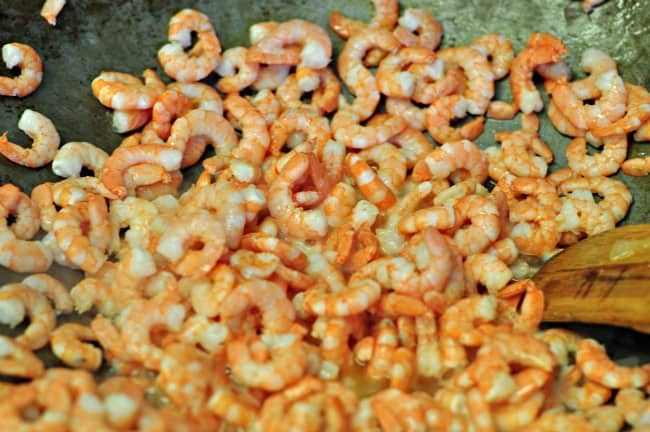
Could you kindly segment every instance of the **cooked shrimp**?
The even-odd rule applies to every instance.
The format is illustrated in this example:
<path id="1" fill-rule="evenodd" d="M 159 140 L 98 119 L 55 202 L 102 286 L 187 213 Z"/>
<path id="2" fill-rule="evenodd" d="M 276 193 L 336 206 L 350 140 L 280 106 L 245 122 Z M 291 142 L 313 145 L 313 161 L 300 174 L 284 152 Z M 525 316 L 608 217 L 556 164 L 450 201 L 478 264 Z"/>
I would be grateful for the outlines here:
<path id="1" fill-rule="evenodd" d="M 160 165 L 168 171 L 176 170 L 180 168 L 183 152 L 171 147 L 153 144 L 142 144 L 142 145 L 130 147 L 118 147 L 105 162 L 100 177 L 101 182 L 114 194 L 122 198 L 127 194 L 124 176 L 125 171 L 130 167 L 142 163 L 155 163 Z"/>
<path id="2" fill-rule="evenodd" d="M 584 189 L 592 191 L 600 195 L 602 199 L 598 204 L 599 209 L 603 212 L 608 212 L 613 216 L 616 222 L 620 221 L 626 214 L 632 201 L 632 195 L 626 186 L 619 181 L 610 178 L 597 176 L 599 177 L 577 178 L 573 178 L 563 181 L 558 187 L 558 192 L 561 194 L 580 189 Z"/>
<path id="3" fill-rule="evenodd" d="M 368 200 L 382 210 L 390 208 L 396 201 L 395 196 L 391 190 L 382 180 L 368 164 L 368 163 L 356 154 L 350 153 L 346 156 L 346 167 L 354 178 L 360 190 Z"/>
<path id="4" fill-rule="evenodd" d="M 426 129 L 426 108 L 421 108 L 413 104 L 410 99 L 404 98 L 386 98 L 386 111 L 390 114 L 400 117 L 408 124 L 408 126 L 418 131 L 422 131 Z"/>
<path id="5" fill-rule="evenodd" d="M 98 175 L 104 163 L 108 156 L 108 154 L 100 148 L 88 142 L 68 142 L 59 148 L 54 157 L 52 163 L 52 171 L 57 175 L 63 177 L 79 177 L 81 173 L 82 168 L 88 168 Z"/>
<path id="6" fill-rule="evenodd" d="M 479 50 L 483 55 L 491 59 L 491 65 L 493 74 L 495 80 L 499 80 L 507 75 L 514 57 L 514 50 L 511 42 L 499 34 L 493 33 L 488 33 L 474 40 L 471 44 L 472 47 Z"/>
<path id="7" fill-rule="evenodd" d="M 69 313 L 73 311 L 74 304 L 68 289 L 61 282 L 49 275 L 42 273 L 44 274 L 34 274 L 23 279 L 21 283 L 42 294 L 52 301 L 55 306 L 55 311 L 57 314 L 64 313 Z"/>
<path id="8" fill-rule="evenodd" d="M 609 359 L 605 350 L 602 346 L 592 339 L 585 339 L 579 343 L 576 353 L 576 363 L 586 377 L 596 382 L 611 388 L 642 387 L 648 383 L 650 376 L 647 370 L 640 367 L 628 367 L 620 366 Z"/>
<path id="9" fill-rule="evenodd" d="M 221 57 L 221 45 L 207 16 L 200 12 L 192 9 L 183 9 L 172 16 L 169 22 L 168 35 L 169 42 L 158 50 L 158 60 L 166 73 L 176 81 L 185 82 L 193 82 L 200 81 L 214 71 Z M 188 52 L 184 51 L 192 45 L 192 32 L 197 34 L 198 41 Z"/>
<path id="10" fill-rule="evenodd" d="M 0 186 L 0 205 L 3 207 L 2 212 L 5 217 L 14 216 L 14 222 L 8 227 L 19 240 L 28 240 L 34 237 L 40 229 L 40 213 L 38 205 L 33 201 L 17 187 L 10 183 Z"/>
<path id="11" fill-rule="evenodd" d="M 277 391 L 297 381 L 304 375 L 306 367 L 306 355 L 301 343 L 301 338 L 293 333 L 280 333 L 276 334 L 264 334 L 260 336 L 246 336 L 230 341 L 227 346 L 227 357 L 234 377 L 239 381 L 250 387 L 263 389 L 269 391 Z M 255 349 L 263 349 L 267 351 L 268 361 L 262 362 L 255 359 L 251 352 Z"/>
<path id="12" fill-rule="evenodd" d="M 596 137 L 601 137 L 613 135 L 622 135 L 636 130 L 650 118 L 650 94 L 645 88 L 627 83 L 625 83 L 625 88 L 628 96 L 625 115 L 621 118 L 613 123 L 602 126 L 598 126 L 591 129 L 591 133 Z"/>
<path id="13" fill-rule="evenodd" d="M 68 419 L 71 415 L 72 399 L 66 384 L 63 380 L 40 380 L 16 386 L 10 396 L 5 398 L 0 406 L 0 414 L 3 419 L 3 427 L 7 430 L 64 430 L 68 430 Z M 33 413 L 30 419 L 25 413 Z"/>
<path id="14" fill-rule="evenodd" d="M 650 157 L 640 157 L 636 158 L 632 158 L 624 161 L 621 166 L 621 170 L 626 174 L 632 176 L 647 176 L 650 172 Z"/>
<path id="15" fill-rule="evenodd" d="M 469 106 L 469 100 L 460 95 L 448 95 L 440 98 L 434 101 L 426 111 L 426 126 L 429 133 L 436 142 L 443 144 L 452 141 L 458 141 L 463 139 L 472 140 L 476 139 L 483 132 L 484 122 L 484 118 L 480 116 L 458 128 L 452 127 L 451 123 L 453 119 L 459 119 L 463 118 L 467 115 Z"/>
<path id="16" fill-rule="evenodd" d="M 243 47 L 232 47 L 223 52 L 222 58 L 215 71 L 222 77 L 218 82 L 217 87 L 220 91 L 227 94 L 232 93 L 237 93 L 253 84 L 257 80 L 260 66 L 256 63 L 247 61 L 247 48 Z"/>
<path id="17" fill-rule="evenodd" d="M 574 137 L 581 137 L 585 135 L 586 131 L 582 129 L 577 128 L 571 121 L 571 120 L 560 111 L 553 100 L 550 100 L 547 109 L 547 114 L 553 125 L 558 131 L 563 134 Z"/>
<path id="18" fill-rule="evenodd" d="M 548 169 L 548 165 L 553 159 L 553 153 L 549 146 L 535 134 L 524 130 L 510 132 L 500 132 L 495 135 L 495 139 L 502 142 L 503 160 L 505 167 L 513 174 L 517 176 L 528 177 L 544 177 Z"/>
<path id="19" fill-rule="evenodd" d="M 359 313 L 367 309 L 378 301 L 379 301 L 381 289 L 378 283 L 373 280 L 359 277 L 351 279 L 344 290 L 336 292 L 328 292 L 322 288 L 323 283 L 316 285 L 305 292 L 303 305 L 306 310 L 316 315 L 331 316 L 347 316 Z"/>
<path id="20" fill-rule="evenodd" d="M 429 11 L 425 9 L 406 8 L 397 22 L 399 25 L 392 31 L 401 44 L 407 47 L 422 47 L 434 52 L 438 47 L 443 35 L 443 29 L 441 23 L 433 17 Z"/>
<path id="21" fill-rule="evenodd" d="M 329 19 L 329 24 L 333 31 L 340 37 L 346 41 L 354 34 L 364 30 L 367 26 L 372 27 L 386 28 L 391 31 L 397 22 L 399 5 L 395 0 L 373 0 L 374 13 L 371 19 L 370 23 L 365 23 L 345 17 L 340 12 L 336 10 L 331 13 Z"/>
<path id="22" fill-rule="evenodd" d="M 13 339 L 0 334 L 0 371 L 3 375 L 34 379 L 43 375 L 45 368 L 42 361 L 29 349 Z"/>
<path id="23" fill-rule="evenodd" d="M 50 25 L 55 26 L 56 24 L 57 17 L 60 12 L 66 4 L 66 0 L 46 0 L 42 6 L 40 14 Z"/>
<path id="24" fill-rule="evenodd" d="M 3 286 L 0 290 L 0 306 L 4 312 L 0 318 L 3 324 L 7 324 L 13 327 L 23 321 L 25 313 L 29 316 L 30 323 L 21 335 L 15 338 L 17 342 L 32 350 L 36 350 L 41 348 L 47 344 L 50 334 L 56 325 L 56 317 L 53 309 L 46 297 L 37 291 L 30 288 L 26 285 L 15 283 L 11 283 Z"/>
<path id="25" fill-rule="evenodd" d="M 543 103 L 539 94 L 532 81 L 532 76 L 536 67 L 543 64 L 559 62 L 563 55 L 567 54 L 567 50 L 559 40 L 548 34 L 533 33 L 529 39 L 529 44 L 539 39 L 551 39 L 550 43 L 543 43 L 538 46 L 528 46 L 517 55 L 513 61 L 510 68 L 510 85 L 514 103 L 519 106 L 522 112 L 526 114 L 536 111 L 540 111 L 543 107 Z"/>
<path id="26" fill-rule="evenodd" d="M 318 69 L 326 67 L 331 60 L 332 50 L 332 45 L 326 32 L 319 26 L 310 22 L 298 19 L 294 19 L 281 23 L 250 48 L 247 53 L 247 61 L 257 63 L 289 65 L 298 65 L 302 67 Z M 300 52 L 286 48 L 291 45 L 298 45 L 302 47 Z"/>
<path id="27" fill-rule="evenodd" d="M 562 413 L 545 413 L 527 426 L 521 431 L 528 432 L 558 432 L 568 430 L 583 432 L 596 432 L 597 429 L 592 426 L 588 421 L 574 414 Z"/>
<path id="28" fill-rule="evenodd" d="M 53 353 L 66 364 L 75 368 L 80 368 L 88 370 L 96 370 L 100 367 L 102 359 L 102 354 L 101 350 L 89 344 L 85 344 L 81 341 L 97 341 L 93 331 L 88 327 L 74 323 L 66 323 L 54 329 L 50 335 L 50 343 Z"/>
<path id="29" fill-rule="evenodd" d="M 466 140 L 444 143 L 441 147 L 431 151 L 425 158 L 417 163 L 413 170 L 413 179 L 419 181 L 430 179 L 443 179 L 456 176 L 468 176 L 480 183 L 483 183 L 487 177 L 487 171 L 488 167 L 487 160 L 483 152 L 472 141 Z"/>
<path id="30" fill-rule="evenodd" d="M 469 346 L 480 346 L 483 342 L 485 337 L 476 326 L 478 324 L 492 321 L 496 317 L 497 307 L 497 302 L 495 297 L 491 296 L 472 296 L 457 302 L 445 310 L 440 320 L 440 329 L 441 333 L 454 338 L 464 345 Z"/>
<path id="31" fill-rule="evenodd" d="M 424 48 L 402 48 L 397 53 L 389 55 L 383 59 L 379 65 L 376 76 L 377 84 L 380 92 L 389 97 L 410 97 L 413 93 L 415 89 L 415 76 L 406 69 L 412 64 L 420 64 L 427 65 L 433 63 L 435 59 L 435 54 L 431 51 Z"/>
<path id="32" fill-rule="evenodd" d="M 52 252 L 40 241 L 34 241 L 22 240 L 18 238 L 11 228 L 7 226 L 7 218 L 9 217 L 11 209 L 6 208 L 4 205 L 0 205 L 0 265 L 4 266 L 13 271 L 20 272 L 40 272 L 47 271 L 52 262 Z M 30 231 L 34 229 L 30 222 Z M 2 188 L 7 190 L 7 184 Z M 22 234 L 31 234 L 31 232 L 25 232 Z"/>
<path id="33" fill-rule="evenodd" d="M 268 199 L 268 207 L 272 217 L 276 218 L 281 224 L 280 228 L 290 236 L 302 239 L 316 238 L 323 238 L 327 231 L 327 220 L 321 208 L 304 210 L 296 206 L 292 198 L 291 187 L 313 169 L 309 155 L 302 153 L 295 153 L 283 168 L 279 175 L 269 186 Z"/>
<path id="34" fill-rule="evenodd" d="M 364 149 L 386 141 L 398 134 L 406 128 L 407 124 L 400 116 L 389 116 L 385 122 L 373 126 L 369 125 L 364 126 L 360 125 L 361 119 L 359 115 L 352 111 L 342 109 L 337 112 L 332 120 L 332 128 L 336 139 L 346 145 L 347 147 Z"/>
<path id="35" fill-rule="evenodd" d="M 596 176 L 608 176 L 616 173 L 625 159 L 627 154 L 627 139 L 625 135 L 615 135 L 603 138 L 604 144 L 603 150 L 599 153 L 595 155 L 591 155 L 587 154 L 587 144 L 585 139 L 581 138 L 576 138 L 567 146 L 566 153 L 569 166 L 572 170 L 579 174 L 587 177 Z"/>
<path id="36" fill-rule="evenodd" d="M 42 80 L 42 72 L 43 68 L 41 60 L 37 52 L 31 46 L 15 42 L 3 45 L 2 50 L 2 57 L 8 70 L 18 66 L 21 70 L 21 75 L 12 78 L 6 77 L 0 77 L 0 96 L 6 96 L 25 97 L 33 92 L 39 87 Z"/>
<path id="37" fill-rule="evenodd" d="M 139 110 L 114 110 L 112 117 L 112 127 L 115 132 L 120 133 L 126 133 L 140 128 L 146 124 L 151 120 L 152 114 L 151 109 L 145 109 Z"/>
<path id="38" fill-rule="evenodd" d="M 446 48 L 437 52 L 438 57 L 450 64 L 456 64 L 462 68 L 468 79 L 467 86 L 463 95 L 467 101 L 467 110 L 470 114 L 481 115 L 487 110 L 490 99 L 494 96 L 494 76 L 490 65 L 487 60 L 478 49 L 468 47 L 456 47 L 452 48 Z"/>
<path id="39" fill-rule="evenodd" d="M 269 149 L 272 155 L 279 154 L 281 150 L 287 142 L 291 134 L 295 132 L 301 132 L 305 134 L 307 142 L 311 143 L 316 151 L 320 151 L 331 137 L 330 127 L 327 119 L 311 109 L 304 107 L 285 110 L 275 122 L 269 128 L 271 142 Z"/>
<path id="40" fill-rule="evenodd" d="M 352 36 L 345 45 L 338 59 L 337 66 L 340 77 L 355 96 L 355 100 L 352 105 L 346 106 L 346 110 L 351 110 L 359 116 L 357 123 L 370 117 L 376 109 L 380 99 L 380 95 L 375 78 L 371 72 L 363 66 L 362 61 L 365 54 L 372 48 L 379 48 L 390 53 L 399 47 L 399 43 L 389 31 L 380 29 L 368 29 L 368 30 Z"/>
<path id="41" fill-rule="evenodd" d="M 32 168 L 36 168 L 44 166 L 52 161 L 60 144 L 60 137 L 52 121 L 43 115 L 33 110 L 26 109 L 21 116 L 18 123 L 18 128 L 33 139 L 32 148 L 26 148 L 13 143 L 7 139 L 7 131 L 0 136 L 0 153 L 14 163 Z"/>
<path id="42" fill-rule="evenodd" d="M 161 89 L 161 81 L 152 69 L 148 69 L 143 72 L 143 76 L 145 80 L 144 85 L 140 79 L 133 75 L 120 72 L 110 72 L 104 71 L 92 81 L 91 88 L 95 97 L 106 107 L 119 110 L 151 109 L 157 98 L 164 90 L 164 83 Z"/>
<path id="43" fill-rule="evenodd" d="M 467 258 L 464 264 L 466 272 L 475 280 L 479 282 L 486 287 L 489 294 L 496 294 L 498 290 L 507 285 L 512 278 L 512 273 L 507 265 L 497 257 L 493 255 L 485 253 L 471 255 Z"/>

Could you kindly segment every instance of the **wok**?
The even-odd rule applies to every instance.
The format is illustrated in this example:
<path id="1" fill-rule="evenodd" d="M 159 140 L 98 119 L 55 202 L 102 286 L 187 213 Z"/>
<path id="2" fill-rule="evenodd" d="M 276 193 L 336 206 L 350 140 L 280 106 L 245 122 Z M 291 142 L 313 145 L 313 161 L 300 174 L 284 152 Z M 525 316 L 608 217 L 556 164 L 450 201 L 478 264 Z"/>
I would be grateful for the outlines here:
<path id="1" fill-rule="evenodd" d="M 5 1 L 0 11 L 0 42 L 18 41 L 34 46 L 44 62 L 44 81 L 35 93 L 23 99 L 0 98 L 0 131 L 8 130 L 13 141 L 28 145 L 29 139 L 18 130 L 16 125 L 23 110 L 29 108 L 41 112 L 54 122 L 64 143 L 70 141 L 90 141 L 108 151 L 116 147 L 123 136 L 112 132 L 110 113 L 91 95 L 90 82 L 103 70 L 116 70 L 139 75 L 145 68 L 155 68 L 164 76 L 156 60 L 156 52 L 166 41 L 167 24 L 170 17 L 181 8 L 195 8 L 209 15 L 224 48 L 248 44 L 247 27 L 258 21 L 303 18 L 316 22 L 328 30 L 338 52 L 343 44 L 327 27 L 328 14 L 336 8 L 352 18 L 369 20 L 372 4 L 368 1 L 314 0 L 70 0 L 59 16 L 56 27 L 49 26 L 39 15 L 42 0 Z M 516 50 L 521 51 L 531 31 L 544 31 L 557 35 L 565 42 L 571 53 L 567 59 L 576 77 L 585 75 L 579 67 L 580 53 L 587 47 L 597 47 L 609 53 L 616 61 L 624 80 L 650 88 L 650 50 L 647 41 L 650 12 L 646 0 L 610 0 L 588 15 L 582 12 L 580 1 L 570 0 L 445 0 L 411 1 L 402 1 L 402 7 L 425 7 L 443 23 L 445 32 L 443 46 L 463 45 L 488 32 L 499 32 L 512 41 Z M 604 342 L 611 355 L 620 361 L 632 363 L 650 361 L 650 336 L 612 327 L 574 324 L 566 326 Z M 49 166 L 34 170 L 15 165 L 0 156 L 0 183 L 13 182 L 29 193 L 34 185 L 56 179 Z M 632 190 L 635 200 L 624 223 L 640 223 L 650 221 L 650 179 L 615 175 Z M 569 140 L 555 131 L 547 119 L 542 118 L 541 136 L 554 150 L 556 158 L 553 168 L 566 165 L 564 149 Z M 477 142 L 482 148 L 492 144 L 495 130 L 519 129 L 517 118 L 513 121 L 487 121 L 486 130 Z M 54 265 L 49 272 L 71 286 L 81 278 L 81 273 Z M 20 281 L 24 277 L 1 268 L 0 283 Z M 650 144 L 633 143 L 630 150 L 630 156 L 647 154 Z M 50 367 L 60 364 L 46 348 L 39 353 Z M 509 87 L 500 82 L 497 97 L 510 100 Z M 60 316 L 59 322 L 87 320 L 88 316 Z M 196 169 L 186 172 L 186 180 L 193 181 L 198 174 Z M 23 330 L 0 327 L 0 333 L 13 334 Z M 11 72 L 3 69 L 0 74 L 6 75 Z"/>

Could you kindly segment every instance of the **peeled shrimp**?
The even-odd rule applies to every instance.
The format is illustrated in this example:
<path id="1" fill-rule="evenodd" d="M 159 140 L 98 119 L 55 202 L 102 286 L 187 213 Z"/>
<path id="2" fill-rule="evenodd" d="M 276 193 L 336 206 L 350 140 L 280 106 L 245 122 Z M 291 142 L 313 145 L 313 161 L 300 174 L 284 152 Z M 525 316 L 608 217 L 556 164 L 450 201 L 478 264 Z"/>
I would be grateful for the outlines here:
<path id="1" fill-rule="evenodd" d="M 221 45 L 207 16 L 197 10 L 189 9 L 183 9 L 172 16 L 169 22 L 168 35 L 169 42 L 158 50 L 158 59 L 167 75 L 180 82 L 198 82 L 210 74 L 216 68 L 221 57 Z M 196 32 L 198 40 L 190 50 L 184 51 L 192 45 L 192 32 Z"/>
<path id="2" fill-rule="evenodd" d="M 479 183 L 483 183 L 487 177 L 487 160 L 484 154 L 472 141 L 466 140 L 444 143 L 441 147 L 431 151 L 424 159 L 419 161 L 415 166 L 413 170 L 413 179 L 419 181 L 430 179 L 444 179 L 454 175 L 458 172 L 462 175 L 468 174 Z"/>
<path id="3" fill-rule="evenodd" d="M 443 35 L 443 31 L 442 24 L 432 16 L 428 10 L 424 9 L 407 8 L 403 12 L 398 21 L 398 26 L 394 29 L 393 33 L 403 46 L 410 47 L 422 47 L 434 52 L 438 47 Z"/>
<path id="4" fill-rule="evenodd" d="M 484 123 L 484 118 L 480 116 L 458 128 L 451 127 L 451 123 L 453 119 L 460 119 L 465 117 L 468 112 L 469 102 L 466 98 L 460 95 L 448 95 L 440 98 L 434 101 L 426 111 L 426 126 L 429 133 L 436 142 L 443 144 L 452 141 L 458 141 L 464 139 L 473 140 L 479 137 L 483 131 Z"/>
<path id="5" fill-rule="evenodd" d="M 576 351 L 576 363 L 586 377 L 596 382 L 611 388 L 642 387 L 646 385 L 650 378 L 648 371 L 640 367 L 628 367 L 620 366 L 610 360 L 603 346 L 592 339 L 585 339 L 580 342 Z"/>
<path id="6" fill-rule="evenodd" d="M 42 361 L 30 350 L 15 340 L 0 334 L 0 373 L 7 376 L 12 376 L 26 378 L 36 378 L 44 374 L 45 368 Z"/>
<path id="7" fill-rule="evenodd" d="M 42 294 L 22 284 L 6 284 L 0 290 L 0 307 L 3 312 L 0 317 L 3 323 L 13 327 L 23 321 L 25 313 L 29 316 L 30 323 L 21 335 L 15 338 L 15 341 L 32 350 L 36 350 L 41 348 L 47 344 L 49 336 L 56 325 L 56 317 L 54 311 L 46 297 Z"/>
<path id="8" fill-rule="evenodd" d="M 567 146 L 566 153 L 569 166 L 572 170 L 581 175 L 589 177 L 594 176 L 608 176 L 616 173 L 625 159 L 627 154 L 627 137 L 624 135 L 614 135 L 603 139 L 604 143 L 603 149 L 600 153 L 593 155 L 587 154 L 587 144 L 585 138 L 576 138 Z"/>
<path id="9" fill-rule="evenodd" d="M 99 174 L 104 163 L 108 156 L 108 154 L 100 148 L 88 142 L 68 142 L 59 148 L 54 157 L 52 164 L 52 171 L 57 175 L 63 177 L 79 177 L 83 167 L 91 169 L 95 174 Z"/>
<path id="10" fill-rule="evenodd" d="M 53 302 L 55 307 L 55 311 L 57 314 L 64 313 L 72 313 L 74 305 L 69 290 L 61 282 L 49 275 L 43 273 L 41 274 L 33 274 L 23 279 L 21 283 L 42 294 Z"/>
<path id="11" fill-rule="evenodd" d="M 24 97 L 35 91 L 40 85 L 42 78 L 42 73 L 43 67 L 40 57 L 34 49 L 27 45 L 15 42 L 3 45 L 2 50 L 2 57 L 8 70 L 19 66 L 22 72 L 19 76 L 11 78 L 7 77 L 0 77 L 0 96 L 7 96 Z"/>
<path id="12" fill-rule="evenodd" d="M 474 40 L 470 46 L 480 51 L 485 56 L 491 56 L 492 60 L 491 63 L 493 75 L 495 80 L 499 80 L 507 75 L 514 57 L 514 50 L 511 42 L 499 34 L 493 33 L 488 33 Z"/>
<path id="13" fill-rule="evenodd" d="M 143 76 L 145 80 L 144 84 L 135 76 L 130 74 L 119 72 L 110 72 L 104 71 L 92 81 L 91 88 L 95 97 L 106 107 L 121 110 L 148 109 L 152 107 L 156 99 L 164 90 L 164 84 L 152 69 L 148 69 L 143 72 Z"/>
<path id="14" fill-rule="evenodd" d="M 613 135 L 620 135 L 629 133 L 637 129 L 650 118 L 650 94 L 645 88 L 627 83 L 625 83 L 625 88 L 628 96 L 625 115 L 620 119 L 610 124 L 595 127 L 591 129 L 591 133 L 596 137 L 603 137 Z"/>
<path id="15" fill-rule="evenodd" d="M 65 363 L 71 367 L 89 370 L 97 370 L 101 364 L 102 358 L 102 354 L 101 350 L 89 344 L 85 344 L 81 341 L 97 341 L 93 331 L 88 327 L 73 323 L 65 323 L 53 330 L 50 336 L 50 342 L 53 353 Z"/>
<path id="16" fill-rule="evenodd" d="M 223 93 L 235 93 L 240 91 L 251 85 L 257 80 L 259 71 L 259 63 L 247 62 L 247 48 L 241 47 L 235 47 L 225 50 L 216 70 L 216 72 L 222 77 L 217 84 L 218 89 Z"/>
<path id="17" fill-rule="evenodd" d="M 33 139 L 32 148 L 25 148 L 11 142 L 7 139 L 7 131 L 0 136 L 0 153 L 14 163 L 32 168 L 37 168 L 45 165 L 52 161 L 60 144 L 60 137 L 52 121 L 43 115 L 33 110 L 26 109 L 21 116 L 18 123 L 18 127 Z"/>
<path id="18" fill-rule="evenodd" d="M 632 176 L 647 176 L 650 172 L 650 157 L 640 157 L 638 158 L 632 158 L 627 160 L 623 162 L 621 166 L 621 170 L 626 174 Z"/>

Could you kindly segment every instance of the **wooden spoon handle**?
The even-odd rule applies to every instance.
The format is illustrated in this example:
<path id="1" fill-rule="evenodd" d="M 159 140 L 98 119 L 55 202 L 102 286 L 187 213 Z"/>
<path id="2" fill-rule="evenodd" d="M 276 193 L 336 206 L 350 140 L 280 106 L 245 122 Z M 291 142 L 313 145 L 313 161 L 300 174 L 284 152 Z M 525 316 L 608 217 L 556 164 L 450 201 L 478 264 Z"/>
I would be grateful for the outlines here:
<path id="1" fill-rule="evenodd" d="M 533 278 L 538 287 L 544 290 L 547 306 L 543 320 L 554 322 L 568 322 L 573 321 L 619 325 L 633 328 L 641 332 L 650 333 L 650 262 L 642 263 L 612 264 L 600 267 L 559 269 L 540 273 Z"/>

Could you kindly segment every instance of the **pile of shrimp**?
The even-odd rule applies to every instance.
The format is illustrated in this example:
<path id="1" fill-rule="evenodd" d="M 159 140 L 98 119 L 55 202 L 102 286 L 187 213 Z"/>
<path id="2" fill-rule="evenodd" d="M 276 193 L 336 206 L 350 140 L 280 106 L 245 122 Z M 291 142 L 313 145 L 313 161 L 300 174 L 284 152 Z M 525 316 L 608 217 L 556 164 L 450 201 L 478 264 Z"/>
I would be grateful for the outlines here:
<path id="1" fill-rule="evenodd" d="M 646 141 L 650 130 L 650 93 L 622 80 L 611 57 L 595 48 L 581 54 L 587 79 L 572 82 L 563 42 L 549 34 L 533 33 L 524 49 L 515 54 L 511 43 L 499 34 L 486 34 L 466 46 L 440 48 L 443 27 L 426 9 L 400 9 L 394 0 L 377 0 L 371 23 L 358 22 L 334 11 L 329 26 L 346 41 L 334 71 L 330 67 L 333 46 L 324 29 L 306 20 L 257 23 L 250 28 L 250 46 L 223 49 L 208 17 L 197 10 L 183 9 L 169 20 L 169 42 L 158 50 L 158 61 L 173 83 L 167 84 L 151 69 L 138 76 L 105 70 L 91 82 L 97 101 L 113 111 L 113 128 L 128 135 L 110 155 L 87 141 L 61 144 L 56 128 L 45 116 L 27 109 L 17 125 L 35 140 L 28 150 L 1 137 L 0 152 L 15 163 L 33 167 L 49 165 L 64 180 L 39 184 L 28 195 L 12 184 L 0 186 L 0 265 L 31 276 L 0 288 L 0 322 L 11 326 L 30 321 L 17 338 L 0 337 L 0 374 L 23 379 L 0 387 L 0 430 L 140 430 L 565 431 L 617 431 L 625 427 L 650 428 L 650 368 L 616 365 L 599 342 L 562 329 L 538 330 L 544 311 L 544 293 L 528 278 L 530 259 L 544 259 L 582 238 L 614 227 L 626 215 L 633 196 L 623 183 L 610 177 L 620 169 L 632 175 L 648 173 L 648 160 L 626 159 L 629 134 Z M 541 75 L 552 98 L 546 109 L 557 130 L 574 138 L 566 149 L 570 166 L 548 173 L 554 154 L 539 135 L 538 113 L 545 107 L 532 75 Z M 482 151 L 474 142 L 482 132 L 485 118 L 508 119 L 520 113 L 521 129 L 497 132 L 492 146 Z M 36 55 L 13 82 L 12 95 L 24 95 L 35 89 Z M 71 288 L 45 273 L 53 262 L 84 272 L 84 278 Z M 95 312 L 91 324 L 57 323 L 58 315 Z M 509 78 L 513 101 L 494 100 L 495 81 Z M 200 162 L 203 169 L 193 185 L 182 191 L 183 170 Z M 46 368 L 35 352 L 48 347 L 65 367 Z M 112 377 L 98 382 L 91 373 L 108 366 Z M 4 48 L 29 58 L 35 53 L 15 44 Z M 200 81 L 216 72 L 216 88 Z M 586 144 L 603 148 L 599 154 L 587 154 Z M 81 176 L 84 167 L 95 175 Z"/>

